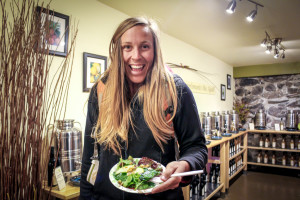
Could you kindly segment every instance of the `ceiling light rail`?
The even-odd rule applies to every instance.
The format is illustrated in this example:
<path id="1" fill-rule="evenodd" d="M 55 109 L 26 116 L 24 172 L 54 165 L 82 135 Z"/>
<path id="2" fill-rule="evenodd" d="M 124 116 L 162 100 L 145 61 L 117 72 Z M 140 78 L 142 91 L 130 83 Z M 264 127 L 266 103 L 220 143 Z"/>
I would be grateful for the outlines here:
<path id="1" fill-rule="evenodd" d="M 258 7 L 258 6 L 263 7 L 264 7 L 263 5 L 252 0 L 246 0 L 248 1 L 254 4 L 255 4 L 255 9 L 251 11 L 247 17 L 246 18 L 248 22 L 252 22 L 256 16 L 257 15 Z M 231 14 L 235 12 L 236 4 L 236 0 L 232 0 L 228 5 L 226 11 L 229 14 Z"/>
<path id="2" fill-rule="evenodd" d="M 270 54 L 274 48 L 274 58 L 276 59 L 280 57 L 281 59 L 285 59 L 285 49 L 283 45 L 281 44 L 282 40 L 282 38 L 271 38 L 269 34 L 265 31 L 266 36 L 262 41 L 260 45 L 263 47 L 266 47 L 266 51 L 265 52 L 266 54 Z"/>

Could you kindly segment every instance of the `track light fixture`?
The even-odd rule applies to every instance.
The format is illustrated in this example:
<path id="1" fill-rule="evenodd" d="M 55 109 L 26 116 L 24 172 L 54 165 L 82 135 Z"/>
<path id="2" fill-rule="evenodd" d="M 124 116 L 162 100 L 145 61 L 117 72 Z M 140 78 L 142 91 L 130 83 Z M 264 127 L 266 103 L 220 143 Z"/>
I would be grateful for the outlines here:
<path id="1" fill-rule="evenodd" d="M 257 14 L 258 6 L 263 7 L 264 7 L 263 5 L 256 2 L 252 0 L 246 0 L 248 1 L 254 4 L 255 4 L 255 9 L 251 11 L 247 17 L 246 16 L 247 21 L 252 22 L 256 16 Z M 235 12 L 236 4 L 236 0 L 232 0 L 228 5 L 226 11 L 227 13 L 231 14 Z"/>
<path id="2" fill-rule="evenodd" d="M 229 4 L 226 10 L 227 13 L 231 14 L 235 12 L 236 4 L 236 0 L 232 0 Z"/>
<path id="3" fill-rule="evenodd" d="M 263 47 L 266 47 L 266 51 L 265 52 L 266 54 L 270 54 L 272 50 L 273 48 L 274 50 L 274 58 L 277 59 L 280 57 L 281 59 L 285 59 L 285 49 L 283 45 L 281 44 L 282 38 L 273 38 L 273 40 L 265 30 L 266 36 L 262 41 L 260 45 Z M 281 51 L 281 55 L 280 53 Z"/>

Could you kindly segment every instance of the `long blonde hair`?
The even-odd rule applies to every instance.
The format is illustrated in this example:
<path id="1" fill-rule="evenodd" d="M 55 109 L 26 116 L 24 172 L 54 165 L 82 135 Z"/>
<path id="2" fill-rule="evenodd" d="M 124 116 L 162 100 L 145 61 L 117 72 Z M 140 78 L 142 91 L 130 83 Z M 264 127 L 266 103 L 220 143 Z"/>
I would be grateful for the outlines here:
<path id="1" fill-rule="evenodd" d="M 124 142 L 128 145 L 128 132 L 131 125 L 134 129 L 134 123 L 131 117 L 132 111 L 130 106 L 131 100 L 129 93 L 129 87 L 126 79 L 124 62 L 121 47 L 121 37 L 126 31 L 135 26 L 140 25 L 149 27 L 153 36 L 154 46 L 154 57 L 153 66 L 149 71 L 142 86 L 138 89 L 138 102 L 142 103 L 143 107 L 143 112 L 145 120 L 153 135 L 157 143 L 164 152 L 163 143 L 165 143 L 174 136 L 174 131 L 170 122 L 173 120 L 177 109 L 177 96 L 176 87 L 172 76 L 165 68 L 162 57 L 158 35 L 158 29 L 157 25 L 153 20 L 142 17 L 136 18 L 129 18 L 121 23 L 115 32 L 110 43 L 110 50 L 109 54 L 111 63 L 108 69 L 103 75 L 102 80 L 105 79 L 105 88 L 101 104 L 99 107 L 100 111 L 96 127 L 97 138 L 97 142 L 112 150 L 117 154 L 121 155 L 121 147 L 120 142 Z M 166 119 L 164 111 L 164 105 L 168 96 L 173 106 L 174 111 L 170 119 Z"/>

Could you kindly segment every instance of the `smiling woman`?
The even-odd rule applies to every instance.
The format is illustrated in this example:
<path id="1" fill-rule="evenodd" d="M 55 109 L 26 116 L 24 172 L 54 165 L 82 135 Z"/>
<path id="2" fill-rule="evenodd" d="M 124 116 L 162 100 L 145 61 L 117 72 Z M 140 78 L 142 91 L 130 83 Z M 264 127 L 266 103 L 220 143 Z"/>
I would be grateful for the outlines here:
<path id="1" fill-rule="evenodd" d="M 159 43 L 157 26 L 154 21 L 144 18 L 128 18 L 120 24 L 112 38 L 110 45 L 110 65 L 91 90 L 88 107 L 83 157 L 80 199 L 105 199 L 114 200 L 120 199 L 141 200 L 146 199 L 153 200 L 157 199 L 184 200 L 181 188 L 182 182 L 182 177 L 171 177 L 171 174 L 203 169 L 207 161 L 207 149 L 205 145 L 205 139 L 202 133 L 196 104 L 191 91 L 179 76 L 170 73 L 165 67 L 163 62 Z M 131 193 L 127 187 L 137 189 L 150 189 L 155 184 L 149 182 L 148 178 L 161 174 L 156 171 L 147 167 L 137 166 L 131 164 L 125 167 L 118 165 L 119 160 L 127 160 L 128 155 L 137 158 L 147 157 L 166 167 L 161 176 L 162 183 L 148 191 L 149 195 L 145 196 L 139 192 Z M 93 163 L 100 162 L 96 180 L 87 182 L 86 178 L 90 167 L 94 170 L 90 158 L 98 153 L 93 149 L 96 142 L 100 147 L 99 157 L 94 156 Z M 179 143 L 180 156 L 176 162 L 176 157 Z M 191 181 L 191 177 L 184 181 L 187 185 Z M 127 189 L 119 190 L 121 184 Z"/>

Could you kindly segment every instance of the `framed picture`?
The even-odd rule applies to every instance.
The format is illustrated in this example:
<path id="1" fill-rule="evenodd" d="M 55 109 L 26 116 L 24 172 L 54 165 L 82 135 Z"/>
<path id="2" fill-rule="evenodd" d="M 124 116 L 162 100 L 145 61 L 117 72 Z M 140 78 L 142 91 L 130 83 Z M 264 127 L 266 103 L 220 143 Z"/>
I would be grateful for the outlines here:
<path id="1" fill-rule="evenodd" d="M 221 84 L 221 100 L 225 101 L 226 99 L 226 88 L 224 84 Z"/>
<path id="2" fill-rule="evenodd" d="M 37 9 L 38 14 L 41 14 L 41 20 L 42 26 L 48 26 L 46 27 L 45 28 L 47 31 L 46 36 L 46 40 L 48 46 L 49 44 L 49 54 L 59 56 L 65 57 L 67 54 L 68 46 L 69 24 L 69 16 L 56 12 L 49 10 L 49 15 L 46 14 L 47 10 L 47 9 L 38 6 Z M 47 24 L 45 24 L 45 17 L 48 16 Z"/>
<path id="3" fill-rule="evenodd" d="M 94 84 L 105 70 L 107 69 L 107 57 L 99 55 L 83 52 L 83 91 L 88 93 Z"/>
<path id="4" fill-rule="evenodd" d="M 230 90 L 231 90 L 231 75 L 227 74 L 227 89 Z"/>

